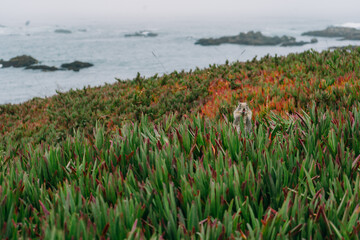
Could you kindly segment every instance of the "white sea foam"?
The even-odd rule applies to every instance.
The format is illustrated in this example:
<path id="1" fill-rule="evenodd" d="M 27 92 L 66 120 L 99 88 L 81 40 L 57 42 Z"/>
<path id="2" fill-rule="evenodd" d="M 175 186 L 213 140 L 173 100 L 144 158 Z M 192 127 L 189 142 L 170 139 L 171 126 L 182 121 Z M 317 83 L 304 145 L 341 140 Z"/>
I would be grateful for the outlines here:
<path id="1" fill-rule="evenodd" d="M 350 22 L 342 24 L 339 26 L 348 27 L 360 29 L 360 23 Z"/>

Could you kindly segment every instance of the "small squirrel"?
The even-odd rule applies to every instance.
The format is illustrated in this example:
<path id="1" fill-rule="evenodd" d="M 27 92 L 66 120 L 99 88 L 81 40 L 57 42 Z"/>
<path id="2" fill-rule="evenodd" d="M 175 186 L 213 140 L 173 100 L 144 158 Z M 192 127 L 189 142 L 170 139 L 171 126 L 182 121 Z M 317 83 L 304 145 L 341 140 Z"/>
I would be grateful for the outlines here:
<path id="1" fill-rule="evenodd" d="M 252 112 L 246 102 L 240 102 L 239 104 L 233 113 L 234 115 L 234 120 L 233 125 L 239 134 L 240 132 L 240 124 L 241 118 L 243 119 L 244 127 L 246 133 L 250 134 L 250 133 L 252 126 L 251 120 L 252 118 Z"/>

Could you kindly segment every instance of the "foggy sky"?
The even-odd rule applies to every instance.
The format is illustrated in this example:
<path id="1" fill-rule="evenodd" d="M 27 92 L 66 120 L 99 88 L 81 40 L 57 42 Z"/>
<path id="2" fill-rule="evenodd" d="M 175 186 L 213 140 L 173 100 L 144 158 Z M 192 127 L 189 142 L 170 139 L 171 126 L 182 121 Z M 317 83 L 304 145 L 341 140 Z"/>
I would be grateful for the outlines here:
<path id="1" fill-rule="evenodd" d="M 0 0 L 0 24 L 12 21 L 41 20 L 53 21 L 77 19 L 98 19 L 141 20 L 164 19 L 168 20 L 200 18 L 206 18 L 210 19 L 219 18 L 266 17 L 308 17 L 317 18 L 348 17 L 350 20 L 356 18 L 360 21 L 359 17 L 360 13 L 360 0 L 247 0 L 138 0 Z"/>

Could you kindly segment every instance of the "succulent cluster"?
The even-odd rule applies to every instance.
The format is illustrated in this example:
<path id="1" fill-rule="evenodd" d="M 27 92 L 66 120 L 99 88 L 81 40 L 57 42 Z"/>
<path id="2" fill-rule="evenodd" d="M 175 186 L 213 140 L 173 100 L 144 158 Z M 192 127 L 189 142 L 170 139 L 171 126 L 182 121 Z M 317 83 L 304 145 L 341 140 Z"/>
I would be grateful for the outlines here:
<path id="1" fill-rule="evenodd" d="M 121 239 L 128 238 L 158 239 L 162 237 L 166 239 L 198 238 L 202 239 L 237 238 L 265 239 L 290 238 L 322 239 L 326 236 L 334 238 L 357 238 L 360 227 L 359 217 L 360 151 L 360 111 L 355 107 L 350 111 L 338 111 L 334 117 L 329 111 L 321 112 L 314 106 L 309 115 L 297 113 L 286 119 L 274 114 L 266 121 L 256 123 L 251 136 L 245 138 L 244 132 L 239 135 L 229 122 L 210 120 L 198 116 L 185 119 L 178 124 L 173 114 L 157 124 L 149 123 L 145 116 L 139 122 L 127 124 L 117 131 L 106 133 L 103 126 L 97 125 L 92 135 L 86 135 L 78 131 L 58 145 L 47 148 L 43 146 L 29 146 L 18 151 L 18 156 L 1 155 L 0 178 L 0 215 L 1 235 L 11 239 L 28 238 L 90 239 L 99 238 Z"/>

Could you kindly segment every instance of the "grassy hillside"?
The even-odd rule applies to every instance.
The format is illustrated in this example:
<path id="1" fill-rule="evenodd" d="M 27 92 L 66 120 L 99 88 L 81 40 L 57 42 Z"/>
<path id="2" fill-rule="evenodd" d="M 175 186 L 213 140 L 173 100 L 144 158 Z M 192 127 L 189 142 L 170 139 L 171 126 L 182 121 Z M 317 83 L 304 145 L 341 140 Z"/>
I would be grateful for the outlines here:
<path id="1" fill-rule="evenodd" d="M 0 105 L 0 236 L 11 239 L 28 238 L 61 239 L 134 239 L 191 239 L 278 238 L 311 239 L 336 238 L 357 239 L 360 228 L 359 214 L 360 114 L 359 105 L 360 49 L 318 52 L 313 51 L 281 57 L 268 57 L 243 63 L 239 62 L 179 73 L 145 79 L 139 76 L 132 81 L 62 93 L 48 99 L 37 99 L 18 105 Z M 250 136 L 238 135 L 231 125 L 233 109 L 239 100 L 249 102 L 255 117 L 253 131 Z"/>

